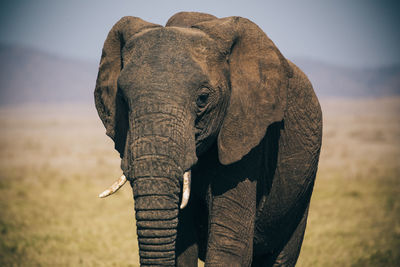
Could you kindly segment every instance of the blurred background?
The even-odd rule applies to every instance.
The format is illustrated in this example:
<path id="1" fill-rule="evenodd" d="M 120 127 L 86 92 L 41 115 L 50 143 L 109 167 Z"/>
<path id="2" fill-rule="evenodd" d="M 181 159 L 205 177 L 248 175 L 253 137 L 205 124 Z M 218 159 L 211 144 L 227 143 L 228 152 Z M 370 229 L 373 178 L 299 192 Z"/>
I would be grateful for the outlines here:
<path id="1" fill-rule="evenodd" d="M 237 16 L 246 17 L 260 26 L 279 48 L 283 55 L 299 66 L 309 77 L 320 100 L 324 116 L 324 134 L 319 169 L 311 204 L 308 224 L 298 266 L 400 266 L 400 3 L 395 1 L 340 1 L 296 0 L 278 1 L 177 1 L 135 1 L 49 1 L 8 0 L 0 2 L 0 266 L 138 266 L 138 256 L 131 189 L 127 186 L 105 201 L 96 196 L 121 174 L 119 156 L 105 132 L 94 106 L 93 94 L 102 46 L 109 30 L 123 15 L 137 16 L 147 21 L 164 25 L 170 16 L 180 11 L 195 11 L 209 13 L 218 17 Z"/>

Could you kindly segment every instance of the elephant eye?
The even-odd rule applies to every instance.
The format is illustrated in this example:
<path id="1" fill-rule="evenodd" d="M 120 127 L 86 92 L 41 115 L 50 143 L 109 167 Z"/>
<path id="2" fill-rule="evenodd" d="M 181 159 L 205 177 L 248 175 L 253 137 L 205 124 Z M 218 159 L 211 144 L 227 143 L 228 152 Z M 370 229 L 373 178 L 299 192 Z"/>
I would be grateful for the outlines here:
<path id="1" fill-rule="evenodd" d="M 199 108 L 204 108 L 207 104 L 209 96 L 210 95 L 206 92 L 202 92 L 198 97 L 196 101 L 196 103 Z"/>

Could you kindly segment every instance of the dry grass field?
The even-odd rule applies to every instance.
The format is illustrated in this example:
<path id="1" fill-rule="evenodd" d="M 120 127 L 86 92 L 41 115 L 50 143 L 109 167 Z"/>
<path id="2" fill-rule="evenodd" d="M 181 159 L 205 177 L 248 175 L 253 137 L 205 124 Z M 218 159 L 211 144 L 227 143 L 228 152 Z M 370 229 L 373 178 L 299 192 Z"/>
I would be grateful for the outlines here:
<path id="1" fill-rule="evenodd" d="M 126 186 L 109 199 L 100 199 L 96 196 L 120 175 L 118 154 L 114 151 L 112 141 L 107 137 L 93 106 L 58 105 L 54 106 L 31 106 L 0 109 L 0 266 L 138 266 L 138 255 L 135 232 L 133 201 L 130 187 Z M 400 266 L 400 98 L 373 100 L 343 100 L 339 99 L 322 101 L 324 116 L 324 136 L 319 170 L 312 199 L 307 230 L 298 266 Z"/>

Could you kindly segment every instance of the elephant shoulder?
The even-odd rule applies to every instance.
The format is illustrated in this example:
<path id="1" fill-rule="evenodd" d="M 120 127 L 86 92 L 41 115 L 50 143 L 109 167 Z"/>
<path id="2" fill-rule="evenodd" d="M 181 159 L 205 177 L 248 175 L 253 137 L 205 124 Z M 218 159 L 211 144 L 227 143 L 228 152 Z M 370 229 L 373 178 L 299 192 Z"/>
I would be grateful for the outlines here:
<path id="1" fill-rule="evenodd" d="M 293 76 L 289 79 L 288 98 L 290 105 L 295 106 L 293 102 L 297 99 L 300 104 L 304 105 L 305 109 L 307 107 L 316 109 L 313 111 L 321 113 L 320 108 L 319 102 L 316 95 L 313 87 L 309 79 L 305 73 L 298 67 L 295 64 L 288 60 L 289 64 L 293 71 Z"/>
<path id="2" fill-rule="evenodd" d="M 289 61 L 290 66 L 293 70 L 293 75 L 289 81 L 287 97 L 287 109 L 284 120 L 285 124 L 285 129 L 288 129 L 291 133 L 292 138 L 301 143 L 303 148 L 314 154 L 320 149 L 322 136 L 322 111 L 317 97 L 310 81 L 304 72 L 293 63 Z"/>

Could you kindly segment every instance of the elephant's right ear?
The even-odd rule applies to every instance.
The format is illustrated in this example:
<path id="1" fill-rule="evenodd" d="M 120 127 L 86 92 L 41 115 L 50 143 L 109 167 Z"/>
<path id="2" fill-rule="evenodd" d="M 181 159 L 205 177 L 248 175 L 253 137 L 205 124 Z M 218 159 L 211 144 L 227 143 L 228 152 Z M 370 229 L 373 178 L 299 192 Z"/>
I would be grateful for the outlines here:
<path id="1" fill-rule="evenodd" d="M 122 17 L 111 29 L 105 41 L 102 52 L 94 95 L 96 108 L 101 119 L 106 129 L 106 134 L 113 139 L 115 146 L 121 157 L 123 157 L 128 124 L 127 109 L 126 105 L 121 97 L 118 93 L 118 89 L 117 82 L 120 72 L 123 67 L 121 52 L 127 40 L 137 33 L 146 28 L 159 27 L 161 26 L 147 22 L 135 17 Z"/>

